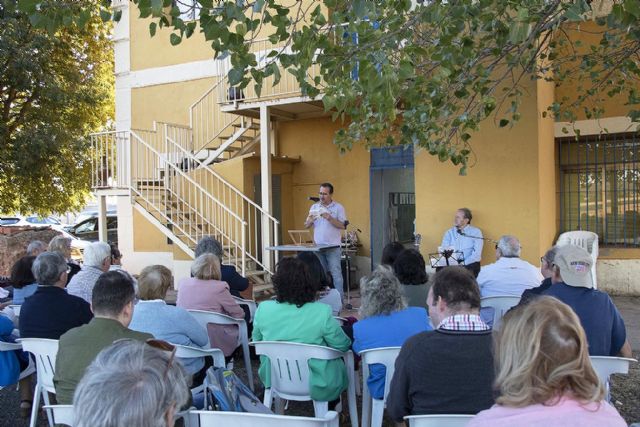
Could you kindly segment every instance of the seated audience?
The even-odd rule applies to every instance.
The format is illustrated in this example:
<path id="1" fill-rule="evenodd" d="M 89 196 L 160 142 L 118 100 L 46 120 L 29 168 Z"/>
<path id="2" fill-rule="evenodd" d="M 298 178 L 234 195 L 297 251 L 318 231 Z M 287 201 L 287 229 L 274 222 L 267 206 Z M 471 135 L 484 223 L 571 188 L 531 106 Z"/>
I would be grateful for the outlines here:
<path id="1" fill-rule="evenodd" d="M 48 251 L 56 251 L 60 253 L 66 260 L 70 270 L 68 274 L 67 281 L 67 286 L 72 278 L 79 272 L 81 268 L 71 257 L 71 239 L 60 235 L 53 238 L 49 243 L 48 247 Z"/>
<path id="2" fill-rule="evenodd" d="M 507 295 L 520 297 L 525 290 L 539 286 L 543 278 L 538 268 L 521 259 L 521 248 L 519 240 L 513 236 L 506 235 L 501 237 L 496 248 L 496 262 L 482 267 L 477 279 L 482 297 Z"/>
<path id="3" fill-rule="evenodd" d="M 505 316 L 496 342 L 495 355 L 497 362 L 496 386 L 500 393 L 494 406 L 481 412 L 469 423 L 468 427 L 556 426 L 607 427 L 622 427 L 627 425 L 614 408 L 604 400 L 604 390 L 590 362 L 585 334 L 576 315 L 568 306 L 553 298 L 541 297 L 526 305 L 510 312 Z"/>
<path id="4" fill-rule="evenodd" d="M 24 300 L 36 292 L 38 285 L 33 274 L 32 267 L 36 256 L 25 256 L 16 261 L 12 267 L 10 279 L 13 287 L 13 304 L 19 305 L 23 304 Z"/>
<path id="5" fill-rule="evenodd" d="M 86 301 L 91 303 L 93 289 L 99 277 L 105 272 L 109 271 L 111 263 L 111 249 L 108 243 L 102 242 L 93 242 L 85 248 L 83 256 L 83 265 L 80 271 L 72 278 L 67 287 L 67 290 L 70 295 L 75 295 L 80 297 Z"/>
<path id="6" fill-rule="evenodd" d="M 400 282 L 389 268 L 382 266 L 376 269 L 369 277 L 363 277 L 360 282 L 361 305 L 360 312 L 362 319 L 354 324 L 354 338 L 353 348 L 356 353 L 375 348 L 401 346 L 410 337 L 421 332 L 431 330 L 429 318 L 425 308 L 421 307 L 408 307 L 403 300 Z M 376 399 L 383 399 L 384 391 L 386 370 L 384 365 L 375 364 L 370 366 L 370 375 L 367 381 L 371 396 Z"/>
<path id="7" fill-rule="evenodd" d="M 95 316 L 89 324 L 73 329 L 64 334 L 60 338 L 54 378 L 57 401 L 61 404 L 71 404 L 75 389 L 85 370 L 101 350 L 107 347 L 117 340 L 128 338 L 144 341 L 154 337 L 149 334 L 128 329 L 134 310 L 135 292 L 131 278 L 127 275 L 120 272 L 109 272 L 100 276 L 92 292 L 92 308 Z"/>
<path id="8" fill-rule="evenodd" d="M 33 391 L 31 385 L 31 381 L 32 375 L 29 375 L 25 372 L 29 365 L 29 360 L 27 354 L 20 350 L 14 351 L 4 351 L 0 352 L 0 387 L 9 386 L 19 382 L 20 398 L 20 414 L 22 418 L 28 418 L 31 412 L 33 397 Z M 0 314 L 0 342 L 14 343 L 16 338 L 13 334 L 15 327 L 14 323 L 6 316 Z"/>
<path id="9" fill-rule="evenodd" d="M 68 294 L 64 289 L 67 282 L 68 266 L 63 256 L 55 251 L 41 253 L 34 261 L 32 269 L 37 282 L 39 286 L 35 293 L 24 301 L 21 308 L 19 326 L 21 338 L 42 338 L 57 339 L 68 330 L 88 323 L 93 317 L 90 306 L 87 302 L 78 297 Z"/>
<path id="10" fill-rule="evenodd" d="M 586 334 L 590 355 L 632 357 L 631 348 L 626 336 L 626 330 L 624 321 L 610 297 L 605 293 L 593 288 L 593 280 L 591 274 L 591 268 L 593 261 L 590 254 L 582 248 L 572 245 L 558 247 L 555 257 L 552 280 L 553 284 L 542 294 L 552 296 L 570 306 L 576 313 Z"/>
<path id="11" fill-rule="evenodd" d="M 231 294 L 237 297 L 241 297 L 240 293 L 248 288 L 249 284 L 248 279 L 242 276 L 237 272 L 235 267 L 231 265 L 221 265 L 221 276 L 220 280 L 227 283 L 230 289 Z M 221 244 L 217 240 L 210 236 L 204 236 L 198 243 L 195 249 L 195 258 L 197 258 L 201 255 L 207 253 L 215 255 L 222 263 L 223 257 L 223 252 Z"/>
<path id="12" fill-rule="evenodd" d="M 34 240 L 29 243 L 26 250 L 26 256 L 31 256 L 36 257 L 41 253 L 46 251 L 47 247 L 44 242 L 43 242 L 39 240 Z"/>
<path id="13" fill-rule="evenodd" d="M 400 282 L 402 292 L 406 299 L 408 306 L 418 307 L 422 307 L 426 308 L 426 301 L 428 293 L 428 278 L 425 268 L 425 262 L 420 252 L 414 249 L 406 249 L 398 255 L 393 265 L 393 271 Z"/>
<path id="14" fill-rule="evenodd" d="M 275 300 L 265 301 L 260 304 L 255 314 L 253 336 L 253 341 L 285 341 L 327 346 L 342 351 L 347 351 L 352 343 L 333 317 L 329 306 L 316 301 L 316 287 L 306 264 L 295 258 L 283 258 L 278 265 L 276 272 L 272 279 L 276 296 Z M 310 375 L 310 395 L 312 399 L 322 401 L 335 401 L 348 386 L 346 367 L 341 360 L 322 361 L 312 359 L 309 363 Z M 259 375 L 266 388 L 270 386 L 270 363 L 265 357 L 261 357 Z"/>
<path id="15" fill-rule="evenodd" d="M 397 257 L 401 252 L 405 250 L 404 246 L 400 242 L 392 242 L 387 244 L 383 249 L 381 259 L 381 265 L 385 265 L 391 267 L 392 267 Z"/>
<path id="16" fill-rule="evenodd" d="M 340 294 L 333 285 L 331 276 L 327 273 L 318 257 L 312 252 L 299 252 L 297 258 L 305 263 L 309 269 L 312 279 L 316 280 L 318 292 L 317 301 L 329 305 L 332 309 L 332 314 L 338 317 L 342 308 L 342 299 Z"/>
<path id="17" fill-rule="evenodd" d="M 490 327 L 482 321 L 479 315 L 480 297 L 478 286 L 472 273 L 463 267 L 451 266 L 437 272 L 428 297 L 429 314 L 436 329 L 414 335 L 405 342 L 397 359 L 387 403 L 387 410 L 391 418 L 399 422 L 407 415 L 459 413 L 457 414 L 475 414 L 481 410 L 489 408 L 494 402 L 492 388 L 494 376 L 492 349 L 492 337 Z"/>
<path id="18" fill-rule="evenodd" d="M 193 277 L 183 279 L 179 282 L 176 306 L 186 309 L 202 310 L 216 312 L 236 318 L 245 318 L 245 312 L 232 297 L 227 283 L 220 280 L 220 262 L 217 256 L 209 253 L 205 253 L 194 260 L 190 270 Z M 238 346 L 238 327 L 234 325 L 220 325 L 208 324 L 208 333 L 211 346 L 222 350 L 225 356 L 231 356 Z"/>
<path id="19" fill-rule="evenodd" d="M 140 301 L 136 304 L 132 320 L 129 326 L 130 329 L 148 333 L 159 339 L 175 344 L 194 347 L 207 348 L 209 344 L 209 338 L 206 330 L 183 308 L 167 305 L 164 300 L 168 289 L 173 286 L 173 277 L 171 271 L 163 265 L 153 265 L 144 268 L 141 272 L 138 279 L 138 294 Z M 199 385 L 203 382 L 206 370 L 204 358 L 179 359 L 188 373 L 194 376 L 194 385 Z"/>
<path id="20" fill-rule="evenodd" d="M 522 295 L 518 306 L 526 304 L 544 292 L 552 285 L 553 265 L 558 246 L 552 246 L 541 259 L 541 266 L 540 270 L 542 275 L 544 278 L 540 286 L 525 290 Z"/>
<path id="21" fill-rule="evenodd" d="M 173 363 L 173 354 L 134 340 L 120 340 L 100 352 L 88 368 L 78 385 L 73 399 L 74 407 L 74 427 L 104 427 L 125 426 L 148 427 L 172 427 L 174 423 L 174 415 L 188 402 L 189 396 L 185 372 L 179 363 Z"/>

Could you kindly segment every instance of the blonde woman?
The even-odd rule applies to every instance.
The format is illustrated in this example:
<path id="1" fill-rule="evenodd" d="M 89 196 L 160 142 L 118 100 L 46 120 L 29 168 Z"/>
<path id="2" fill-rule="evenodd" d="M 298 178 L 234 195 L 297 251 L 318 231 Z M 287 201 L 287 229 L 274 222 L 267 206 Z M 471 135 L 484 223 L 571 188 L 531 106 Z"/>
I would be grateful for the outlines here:
<path id="1" fill-rule="evenodd" d="M 215 254 L 205 253 L 194 260 L 191 269 L 192 277 L 183 279 L 179 282 L 176 306 L 186 309 L 192 309 L 212 311 L 238 318 L 245 318 L 245 312 L 232 297 L 228 283 L 220 281 L 221 273 L 220 260 Z M 226 356 L 230 356 L 237 347 L 238 329 L 235 325 L 228 325 L 222 326 L 209 324 L 208 331 L 212 347 L 220 348 Z"/>
<path id="2" fill-rule="evenodd" d="M 627 425 L 615 409 L 604 400 L 604 390 L 590 362 L 585 334 L 576 315 L 570 307 L 554 298 L 543 296 L 523 307 L 512 311 L 504 318 L 501 330 L 496 340 L 495 357 L 497 368 L 496 387 L 500 394 L 492 408 L 481 412 L 469 423 L 467 427 L 502 427 L 532 426 L 621 427 Z"/>

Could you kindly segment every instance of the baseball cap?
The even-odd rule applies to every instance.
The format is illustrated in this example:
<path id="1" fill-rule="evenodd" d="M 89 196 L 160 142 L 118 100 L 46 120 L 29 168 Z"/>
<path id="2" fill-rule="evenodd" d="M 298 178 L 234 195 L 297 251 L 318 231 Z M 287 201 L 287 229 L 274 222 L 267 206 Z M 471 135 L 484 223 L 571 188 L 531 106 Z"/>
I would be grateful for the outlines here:
<path id="1" fill-rule="evenodd" d="M 593 288 L 593 281 L 591 271 L 593 260 L 590 254 L 583 248 L 573 245 L 559 246 L 553 262 L 560 270 L 560 274 L 565 284 L 575 287 Z"/>

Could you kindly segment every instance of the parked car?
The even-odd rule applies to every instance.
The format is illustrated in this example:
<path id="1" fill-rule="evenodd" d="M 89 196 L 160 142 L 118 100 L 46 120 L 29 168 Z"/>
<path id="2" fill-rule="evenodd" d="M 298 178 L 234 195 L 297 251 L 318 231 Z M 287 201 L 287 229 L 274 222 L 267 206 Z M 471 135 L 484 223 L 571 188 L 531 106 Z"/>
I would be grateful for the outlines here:
<path id="1" fill-rule="evenodd" d="M 68 233 L 82 240 L 89 241 L 99 241 L 98 237 L 99 233 L 98 228 L 98 216 L 94 217 L 91 217 L 80 222 L 72 226 L 67 229 Z M 107 214 L 107 239 L 112 242 L 117 244 L 117 215 L 113 214 Z"/>
<path id="2" fill-rule="evenodd" d="M 0 216 L 0 225 L 5 226 L 15 226 L 50 227 L 57 230 L 63 230 L 64 226 L 55 216 L 49 216 L 43 217 L 35 215 L 28 215 L 26 216 L 16 215 L 10 216 Z"/>

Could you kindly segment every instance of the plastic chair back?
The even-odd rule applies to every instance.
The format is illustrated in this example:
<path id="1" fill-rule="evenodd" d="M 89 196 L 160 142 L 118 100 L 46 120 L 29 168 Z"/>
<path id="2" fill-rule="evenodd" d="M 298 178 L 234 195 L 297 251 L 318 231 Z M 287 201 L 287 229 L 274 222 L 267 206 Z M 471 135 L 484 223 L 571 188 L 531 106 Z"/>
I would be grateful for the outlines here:
<path id="1" fill-rule="evenodd" d="M 363 391 L 362 396 L 363 400 L 362 407 L 362 411 L 363 427 L 368 427 L 371 420 L 371 426 L 376 427 L 382 426 L 384 408 L 386 404 L 391 382 L 395 371 L 395 362 L 402 347 L 385 347 L 362 351 L 360 355 L 362 359 L 363 381 L 362 389 Z M 368 366 L 372 364 L 383 364 L 386 370 L 383 400 L 373 399 L 371 395 L 367 384 L 367 380 L 370 374 Z"/>
<path id="2" fill-rule="evenodd" d="M 250 390 L 255 391 L 254 386 L 253 373 L 251 367 L 249 348 L 249 341 L 246 323 L 244 319 L 237 319 L 220 313 L 201 310 L 187 310 L 207 331 L 208 324 L 227 325 L 237 325 L 239 330 L 238 341 L 238 345 L 242 345 L 243 354 L 243 358 L 247 374 Z"/>
<path id="3" fill-rule="evenodd" d="M 352 351 L 342 352 L 328 347 L 299 343 L 271 341 L 252 342 L 255 347 L 257 354 L 267 356 L 271 366 L 271 387 L 265 390 L 264 405 L 271 408 L 272 400 L 276 399 L 276 412 L 281 412 L 280 403 L 282 399 L 301 401 L 312 400 L 309 389 L 309 383 L 310 373 L 308 363 L 310 359 L 325 360 L 343 359 L 346 365 L 349 380 L 348 389 L 348 402 L 352 427 L 358 426 L 358 418 L 355 391 L 355 380 L 353 356 Z M 314 402 L 315 413 L 316 417 L 324 416 L 328 409 L 328 402 Z"/>
<path id="4" fill-rule="evenodd" d="M 233 299 L 239 304 L 237 305 L 243 305 L 248 307 L 250 315 L 250 322 L 253 322 L 254 317 L 257 310 L 257 305 L 255 301 L 241 298 L 234 296 L 233 295 Z"/>
<path id="5" fill-rule="evenodd" d="M 488 297 L 481 298 L 481 307 L 490 307 L 494 309 L 493 320 L 493 329 L 495 330 L 499 328 L 501 320 L 504 315 L 510 309 L 515 306 L 519 303 L 521 298 L 516 296 L 492 296 Z"/>
<path id="6" fill-rule="evenodd" d="M 199 416 L 200 423 L 200 427 L 217 427 L 222 426 L 245 427 L 284 427 L 288 426 L 293 427 L 339 427 L 339 418 L 337 413 L 333 411 L 329 411 L 322 418 L 316 418 L 293 416 L 259 414 L 230 412 L 206 411 L 191 411 Z"/>
<path id="7" fill-rule="evenodd" d="M 20 316 L 21 306 L 22 305 L 12 304 L 8 306 L 14 311 L 15 316 L 19 317 Z"/>
<path id="8" fill-rule="evenodd" d="M 403 418 L 409 422 L 410 427 L 465 427 L 471 419 L 474 418 L 474 415 L 450 414 L 443 414 L 441 415 L 423 415 L 407 416 Z"/>
<path id="9" fill-rule="evenodd" d="M 628 374 L 630 363 L 638 361 L 634 359 L 620 357 L 598 356 L 590 356 L 591 363 L 597 375 L 601 382 L 605 387 L 607 401 L 610 401 L 610 391 L 609 376 L 615 373 L 624 374 Z"/>
<path id="10" fill-rule="evenodd" d="M 561 233 L 556 242 L 556 246 L 562 246 L 570 244 L 583 248 L 591 255 L 593 262 L 591 270 L 593 284 L 593 288 L 597 289 L 596 265 L 599 252 L 599 242 L 597 234 L 589 231 L 572 231 Z"/>
<path id="11" fill-rule="evenodd" d="M 37 373 L 37 380 L 34 393 L 34 402 L 31 415 L 30 427 L 35 427 L 37 419 L 39 406 L 41 396 L 46 406 L 50 404 L 48 393 L 56 394 L 53 382 L 55 370 L 56 358 L 58 350 L 58 340 L 35 338 L 24 338 L 19 340 L 24 350 L 33 354 L 36 361 Z M 53 426 L 52 410 L 47 410 L 47 416 L 49 421 L 49 425 Z"/>
<path id="12" fill-rule="evenodd" d="M 55 424 L 60 424 L 69 426 L 73 427 L 74 423 L 74 409 L 73 405 L 45 405 L 44 408 L 52 411 L 53 415 L 53 419 Z"/>

